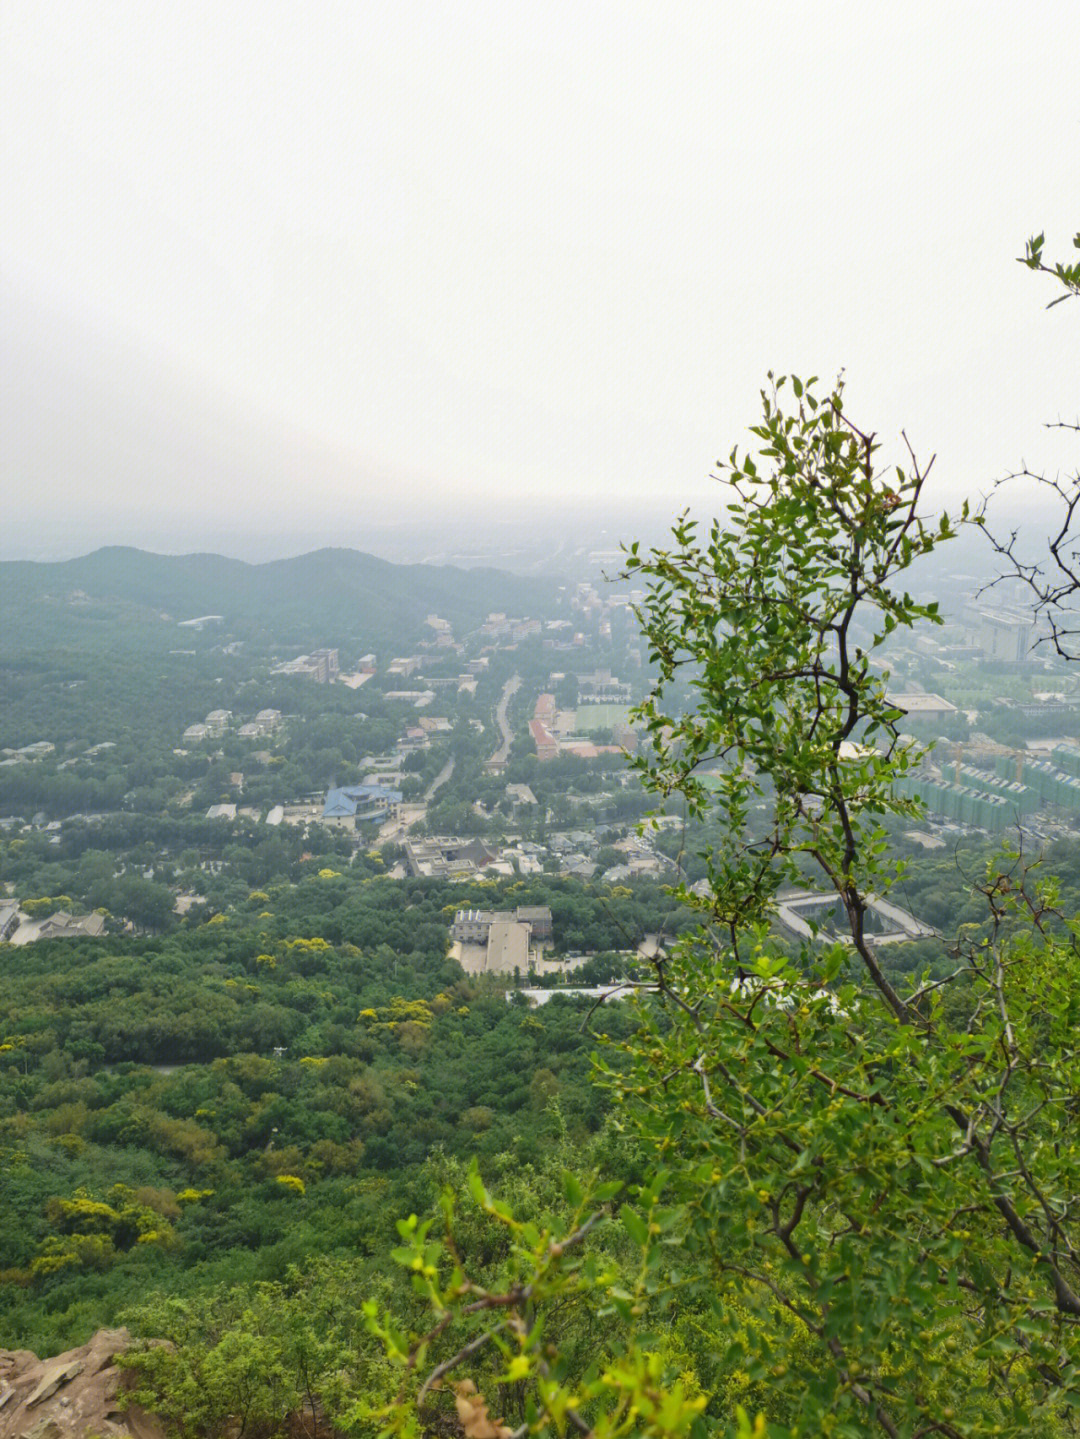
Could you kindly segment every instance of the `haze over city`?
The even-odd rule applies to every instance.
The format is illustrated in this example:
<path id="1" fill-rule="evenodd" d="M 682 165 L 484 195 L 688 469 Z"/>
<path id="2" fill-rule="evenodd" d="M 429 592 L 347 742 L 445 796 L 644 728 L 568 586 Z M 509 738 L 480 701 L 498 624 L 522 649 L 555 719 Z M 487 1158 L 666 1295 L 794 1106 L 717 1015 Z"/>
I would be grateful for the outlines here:
<path id="1" fill-rule="evenodd" d="M 549 4 L 6 0 L 0 40 L 0 1439 L 922 1439 L 1077 1439 L 1080 1392 L 1080 495 L 1077 4 L 549 0 Z"/>
<path id="2" fill-rule="evenodd" d="M 130 4 L 11 4 L 3 49 L 3 451 L 8 504 L 0 555 L 60 559 L 109 542 L 266 558 L 333 543 L 418 559 L 439 548 L 417 526 L 490 550 L 541 524 L 626 537 L 687 505 L 708 506 L 710 470 L 753 421 L 766 371 L 848 375 L 851 410 L 900 454 L 901 427 L 923 457 L 937 452 L 934 497 L 953 501 L 1020 463 L 1057 464 L 1054 438 L 1040 428 L 1070 405 L 1077 364 L 1062 311 L 1043 312 L 1048 293 L 1014 259 L 1038 228 L 1063 253 L 1075 229 L 1077 13 L 1070 7 L 817 5 L 556 6 L 263 6 L 258 13 L 202 1 L 179 11 Z"/>

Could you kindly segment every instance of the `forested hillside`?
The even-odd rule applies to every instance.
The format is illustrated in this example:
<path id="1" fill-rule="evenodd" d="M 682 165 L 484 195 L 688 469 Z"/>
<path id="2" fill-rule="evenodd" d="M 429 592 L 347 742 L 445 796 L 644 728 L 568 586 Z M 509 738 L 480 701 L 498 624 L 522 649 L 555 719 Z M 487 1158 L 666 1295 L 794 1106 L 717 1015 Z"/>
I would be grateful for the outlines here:
<path id="1" fill-rule="evenodd" d="M 45 563 L 22 561 L 0 561 L 0 587 L 5 617 L 1 655 L 10 655 L 53 639 L 58 623 L 74 627 L 73 650 L 94 645 L 94 635 L 118 617 L 130 625 L 152 626 L 155 621 L 175 623 L 211 614 L 224 616 L 233 632 L 251 640 L 270 640 L 283 645 L 347 645 L 364 638 L 371 648 L 416 637 L 428 613 L 439 613 L 463 628 L 474 628 L 493 607 L 526 614 L 548 602 L 557 580 L 536 581 L 492 570 L 393 564 L 353 550 L 328 549 L 293 558 L 254 565 L 214 554 L 160 555 L 123 547 L 109 547 L 72 561 Z"/>

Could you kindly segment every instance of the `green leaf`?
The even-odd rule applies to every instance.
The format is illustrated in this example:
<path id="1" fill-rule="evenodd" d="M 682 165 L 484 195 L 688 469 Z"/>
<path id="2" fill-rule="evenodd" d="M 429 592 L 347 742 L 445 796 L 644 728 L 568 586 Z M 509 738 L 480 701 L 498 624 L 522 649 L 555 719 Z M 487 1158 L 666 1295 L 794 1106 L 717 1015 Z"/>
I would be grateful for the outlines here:
<path id="1" fill-rule="evenodd" d="M 627 1205 L 623 1204 L 620 1210 L 620 1217 L 625 1228 L 633 1241 L 641 1247 L 646 1246 L 648 1239 L 648 1230 L 647 1225 L 643 1218 Z"/>
<path id="2" fill-rule="evenodd" d="M 575 1176 L 569 1170 L 564 1170 L 562 1174 L 562 1184 L 564 1196 L 573 1207 L 580 1207 L 584 1201 L 584 1192 L 581 1185 Z"/>

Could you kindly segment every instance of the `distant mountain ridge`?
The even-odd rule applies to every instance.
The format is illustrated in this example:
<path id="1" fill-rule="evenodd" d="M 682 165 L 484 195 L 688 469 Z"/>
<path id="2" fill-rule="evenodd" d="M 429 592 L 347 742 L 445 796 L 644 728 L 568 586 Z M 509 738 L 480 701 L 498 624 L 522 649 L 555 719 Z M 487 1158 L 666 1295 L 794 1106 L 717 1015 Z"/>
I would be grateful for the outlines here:
<path id="1" fill-rule="evenodd" d="M 128 547 L 106 547 L 77 559 L 56 562 L 0 561 L 0 602 L 5 630 L 20 629 L 20 621 L 39 620 L 43 606 L 52 607 L 83 594 L 92 602 L 130 606 L 180 621 L 208 614 L 222 614 L 226 622 L 271 633 L 283 642 L 332 644 L 368 632 L 374 645 L 416 630 L 430 613 L 438 613 L 462 633 L 477 626 L 492 609 L 520 615 L 550 613 L 557 581 L 539 581 L 492 569 L 461 569 L 450 566 L 399 565 L 356 550 L 328 548 L 286 559 L 255 564 L 214 554 L 163 555 Z"/>

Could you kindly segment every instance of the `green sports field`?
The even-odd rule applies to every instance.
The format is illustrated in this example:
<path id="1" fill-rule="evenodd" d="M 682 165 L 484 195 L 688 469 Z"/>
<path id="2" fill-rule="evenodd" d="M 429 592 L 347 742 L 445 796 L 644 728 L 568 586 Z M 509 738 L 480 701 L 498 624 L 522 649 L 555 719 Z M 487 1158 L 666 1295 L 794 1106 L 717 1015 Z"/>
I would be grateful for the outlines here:
<path id="1" fill-rule="evenodd" d="M 588 733 L 599 730 L 612 730 L 629 724 L 630 707 L 613 703 L 580 704 L 576 711 L 576 727 L 580 733 Z"/>

